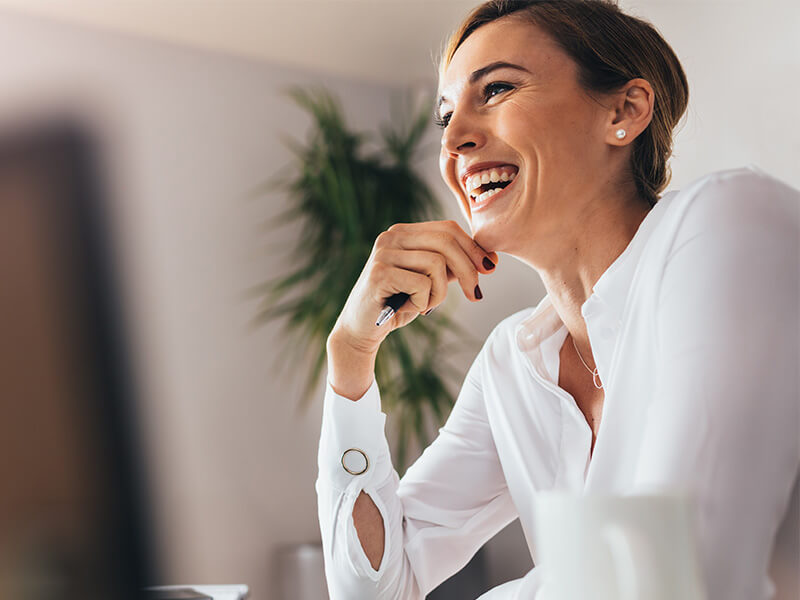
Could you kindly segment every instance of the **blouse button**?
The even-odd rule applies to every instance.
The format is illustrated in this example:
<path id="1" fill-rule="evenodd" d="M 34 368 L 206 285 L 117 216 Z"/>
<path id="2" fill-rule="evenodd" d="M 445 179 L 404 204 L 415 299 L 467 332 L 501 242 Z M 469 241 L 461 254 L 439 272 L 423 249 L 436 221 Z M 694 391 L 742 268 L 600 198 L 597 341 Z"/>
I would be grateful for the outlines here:
<path id="1" fill-rule="evenodd" d="M 345 471 L 353 476 L 360 475 L 366 472 L 369 466 L 369 461 L 367 455 L 363 450 L 356 448 L 350 448 L 344 452 L 341 458 L 341 463 Z"/>

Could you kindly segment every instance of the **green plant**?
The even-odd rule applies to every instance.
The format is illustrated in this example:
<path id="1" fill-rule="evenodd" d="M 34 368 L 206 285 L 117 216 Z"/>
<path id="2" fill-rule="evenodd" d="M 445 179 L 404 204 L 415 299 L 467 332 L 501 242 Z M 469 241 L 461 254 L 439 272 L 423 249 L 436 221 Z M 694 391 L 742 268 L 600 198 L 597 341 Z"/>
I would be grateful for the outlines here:
<path id="1" fill-rule="evenodd" d="M 381 127 L 377 147 L 367 151 L 368 136 L 350 131 L 337 100 L 324 90 L 293 89 L 289 94 L 312 118 L 313 126 L 307 144 L 286 140 L 296 159 L 288 177 L 270 179 L 266 186 L 285 192 L 289 207 L 272 224 L 280 226 L 299 220 L 302 224 L 302 236 L 290 251 L 289 260 L 294 267 L 289 273 L 258 286 L 263 295 L 258 320 L 283 319 L 294 351 L 282 357 L 296 365 L 311 365 L 303 400 L 305 404 L 319 381 L 325 362 L 325 342 L 351 290 L 369 256 L 376 237 L 394 223 L 423 221 L 440 217 L 437 200 L 414 166 L 429 119 L 430 110 L 397 109 L 393 124 Z M 428 444 L 427 430 L 443 423 L 454 401 L 450 384 L 462 376 L 446 360 L 454 349 L 463 350 L 468 337 L 444 311 L 440 310 L 388 335 L 377 356 L 375 372 L 385 411 L 390 414 L 397 433 L 393 455 L 398 470 L 405 469 L 409 442 L 415 437 L 421 448 Z"/>

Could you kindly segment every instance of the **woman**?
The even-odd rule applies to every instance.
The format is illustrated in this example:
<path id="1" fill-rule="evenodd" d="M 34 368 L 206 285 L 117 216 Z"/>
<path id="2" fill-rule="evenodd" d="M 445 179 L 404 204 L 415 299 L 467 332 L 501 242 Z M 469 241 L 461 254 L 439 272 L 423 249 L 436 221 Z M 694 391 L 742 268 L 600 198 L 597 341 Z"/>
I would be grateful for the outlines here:
<path id="1" fill-rule="evenodd" d="M 695 501 L 699 552 L 710 599 L 770 598 L 767 565 L 776 530 L 786 509 L 800 461 L 798 442 L 798 193 L 752 167 L 712 174 L 680 191 L 661 195 L 668 182 L 672 131 L 687 106 L 686 76 L 672 50 L 651 26 L 600 0 L 516 1 L 493 0 L 476 9 L 453 36 L 441 64 L 437 114 L 443 129 L 440 167 L 471 228 L 471 237 L 452 221 L 396 225 L 381 235 L 328 340 L 328 374 L 317 486 L 327 577 L 332 598 L 420 598 L 456 571 L 496 532 L 518 516 L 530 545 L 533 496 L 540 490 L 555 489 L 619 494 L 679 488 L 688 490 Z M 456 404 L 439 436 L 400 482 L 391 466 L 373 368 L 378 347 L 387 334 L 440 305 L 452 280 L 472 302 L 482 300 L 478 276 L 493 273 L 500 252 L 509 253 L 535 269 L 548 293 L 538 306 L 511 316 L 496 327 L 471 367 Z M 540 582 L 535 568 L 526 577 L 489 594 L 504 598 L 534 598 Z M 410 297 L 384 327 L 374 324 L 388 297 L 401 291 Z"/>

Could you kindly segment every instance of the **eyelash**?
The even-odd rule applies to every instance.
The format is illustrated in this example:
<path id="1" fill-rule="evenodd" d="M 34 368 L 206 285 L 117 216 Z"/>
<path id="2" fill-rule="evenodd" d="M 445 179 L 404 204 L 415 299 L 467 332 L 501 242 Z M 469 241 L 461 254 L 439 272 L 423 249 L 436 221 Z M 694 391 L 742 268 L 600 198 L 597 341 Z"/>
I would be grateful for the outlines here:
<path id="1" fill-rule="evenodd" d="M 501 82 L 492 82 L 483 87 L 483 98 L 484 102 L 488 102 L 488 100 L 496 95 L 492 93 L 501 88 L 497 93 L 499 93 L 513 89 L 514 86 L 510 84 Z M 439 117 L 439 113 L 434 116 L 434 121 L 435 125 L 443 129 L 446 128 L 449 123 L 452 113 L 448 113 Z"/>

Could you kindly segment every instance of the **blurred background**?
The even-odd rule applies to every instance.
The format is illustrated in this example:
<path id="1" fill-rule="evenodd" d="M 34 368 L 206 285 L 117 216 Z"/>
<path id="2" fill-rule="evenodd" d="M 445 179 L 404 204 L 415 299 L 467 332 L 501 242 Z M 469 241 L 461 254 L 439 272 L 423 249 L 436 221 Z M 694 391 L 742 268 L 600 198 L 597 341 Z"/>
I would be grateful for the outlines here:
<path id="1" fill-rule="evenodd" d="M 404 92 L 423 98 L 436 92 L 436 62 L 442 41 L 477 2 L 457 0 L 225 0 L 116 0 L 94 1 L 0 0 L 0 134 L 56 115 L 81 122 L 97 142 L 114 275 L 119 281 L 129 354 L 138 394 L 134 406 L 149 489 L 149 518 L 162 583 L 247 583 L 258 600 L 287 598 L 280 579 L 298 545 L 319 541 L 314 485 L 322 395 L 320 386 L 305 410 L 300 409 L 304 378 L 272 368 L 289 343 L 278 320 L 253 327 L 260 303 L 247 291 L 260 282 L 289 272 L 293 266 L 274 248 L 295 243 L 303 231 L 300 223 L 268 231 L 262 225 L 283 211 L 286 203 L 279 189 L 253 198 L 252 190 L 264 181 L 291 168 L 293 158 L 284 138 L 304 139 L 311 117 L 284 94 L 289 86 L 321 85 L 337 95 L 354 130 L 373 130 L 392 119 L 391 100 Z M 800 3 L 775 0 L 624 0 L 622 7 L 654 23 L 680 57 L 690 82 L 690 108 L 676 138 L 671 189 L 678 189 L 709 171 L 753 164 L 800 189 L 800 37 Z M 537 303 L 545 292 L 535 274 L 505 255 L 495 274 L 480 281 L 485 300 L 475 305 L 451 295 L 452 316 L 482 340 L 504 316 Z M 485 559 L 490 586 L 522 575 L 530 566 L 526 545 L 515 523 L 486 546 Z M 466 225 L 437 172 L 437 128 L 428 126 L 419 169 L 440 200 L 444 216 Z M 454 358 L 464 374 L 478 345 Z M 14 409 L 8 397 L 2 408 Z"/>

